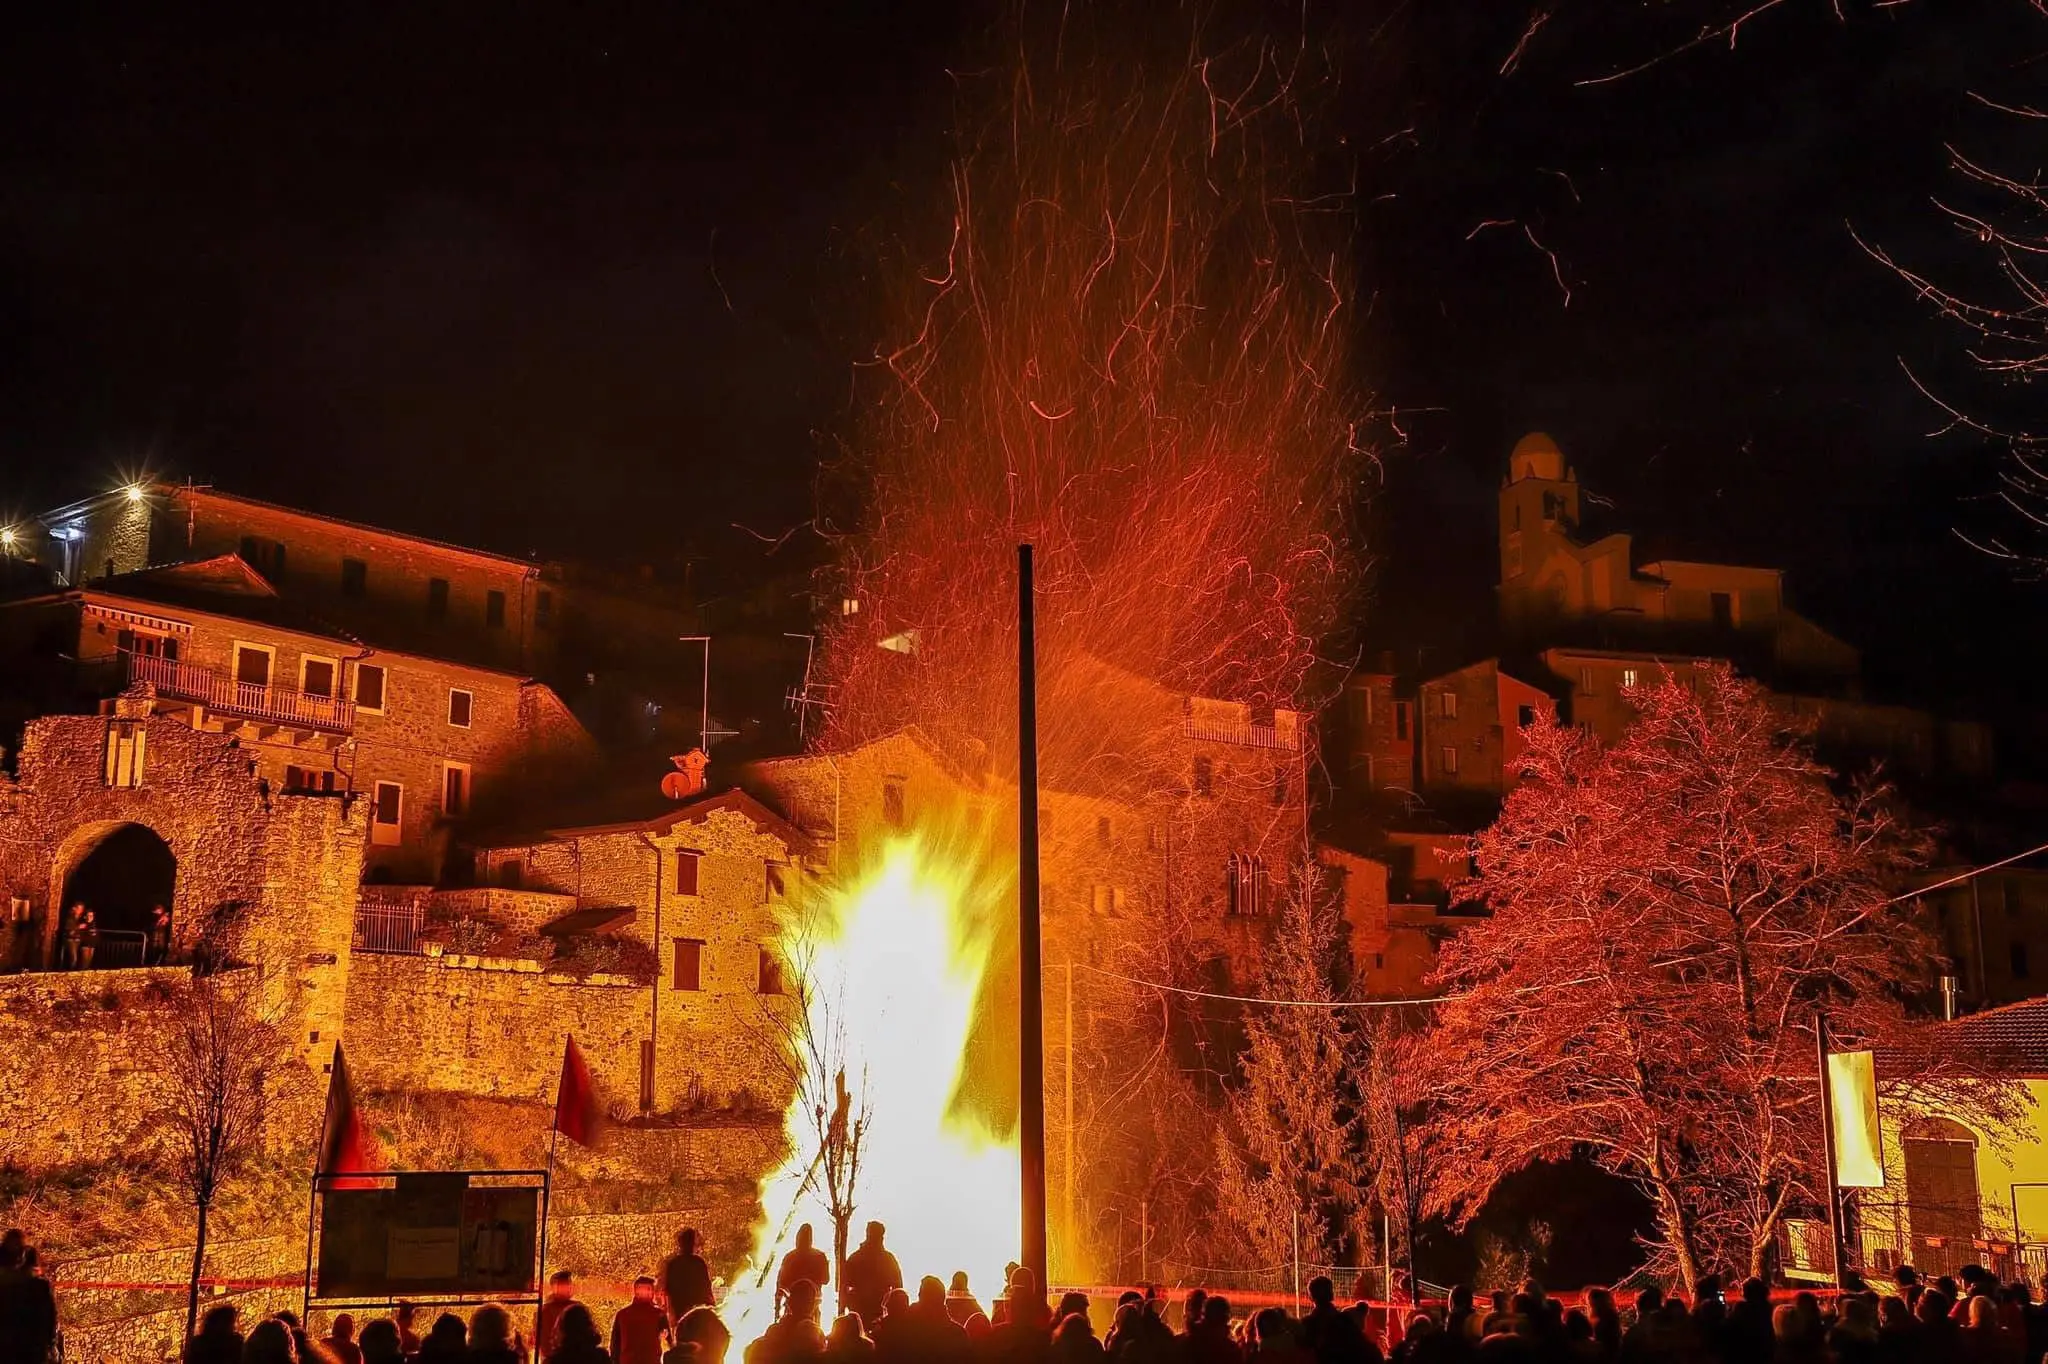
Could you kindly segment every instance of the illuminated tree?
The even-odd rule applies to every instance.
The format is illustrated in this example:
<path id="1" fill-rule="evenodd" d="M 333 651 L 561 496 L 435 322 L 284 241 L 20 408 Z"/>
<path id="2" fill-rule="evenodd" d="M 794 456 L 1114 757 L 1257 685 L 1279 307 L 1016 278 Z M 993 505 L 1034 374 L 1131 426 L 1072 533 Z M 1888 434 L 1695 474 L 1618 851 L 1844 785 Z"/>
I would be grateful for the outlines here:
<path id="1" fill-rule="evenodd" d="M 188 1286 L 186 1337 L 190 1338 L 196 1322 L 199 1291 L 211 1213 L 224 1186 L 242 1172 L 262 1150 L 269 1120 L 294 1097 L 307 1093 L 309 1073 L 293 1059 L 287 1036 L 264 1006 L 256 973 L 245 969 L 197 976 L 176 991 L 165 1028 L 153 1038 L 153 1070 L 160 1086 L 155 1122 L 167 1135 L 171 1172 L 197 1214 L 195 1244 Z"/>
<path id="2" fill-rule="evenodd" d="M 1919 849 L 1875 787 L 1841 795 L 1764 692 L 1723 669 L 1701 674 L 1696 692 L 1673 680 L 1628 693 L 1640 717 L 1611 749 L 1578 730 L 1538 724 L 1498 822 L 1476 838 L 1478 874 L 1469 888 L 1493 913 L 1447 944 L 1436 980 L 1449 995 L 1425 1043 L 1436 1100 L 1427 1123 L 1432 1207 L 1467 1223 L 1500 1177 L 1532 1163 L 1583 1152 L 1641 1187 L 1656 1207 L 1655 1247 L 1689 1291 L 1710 1268 L 1760 1274 L 1787 1212 L 1822 1199 L 1812 1019 L 1824 1007 L 1843 1047 L 1875 1046 L 1884 1057 L 1884 1100 L 1927 1102 L 1993 1133 L 2016 1114 L 2020 1096 L 1974 1068 L 1973 1058 L 1935 1045 L 1930 1024 L 1909 1015 L 1906 1000 L 1929 984 L 1939 951 L 1915 913 L 1887 890 Z"/>
<path id="3" fill-rule="evenodd" d="M 1290 1003 L 1247 1008 L 1241 1082 L 1228 1099 L 1231 1122 L 1217 1133 L 1218 1206 L 1245 1246 L 1265 1264 L 1289 1259 L 1298 1222 L 1301 1254 L 1313 1260 L 1339 1251 L 1356 1230 L 1362 1201 L 1361 1120 L 1352 1073 L 1362 1058 L 1357 1033 L 1341 1008 L 1336 983 L 1342 949 L 1335 906 L 1320 891 L 1320 879 L 1312 864 L 1305 867 L 1267 942 L 1258 979 L 1261 996 Z"/>
<path id="4" fill-rule="evenodd" d="M 1362 1025 L 1356 1076 L 1362 1131 L 1364 1165 L 1370 1173 L 1370 1193 L 1388 1221 L 1391 1260 L 1406 1268 L 1411 1285 L 1418 1281 L 1416 1239 L 1428 1188 L 1429 1152 L 1421 1120 L 1430 1097 L 1424 1078 L 1427 1071 L 1417 1050 L 1417 1038 L 1403 1031 L 1396 1017 L 1375 1010 Z"/>

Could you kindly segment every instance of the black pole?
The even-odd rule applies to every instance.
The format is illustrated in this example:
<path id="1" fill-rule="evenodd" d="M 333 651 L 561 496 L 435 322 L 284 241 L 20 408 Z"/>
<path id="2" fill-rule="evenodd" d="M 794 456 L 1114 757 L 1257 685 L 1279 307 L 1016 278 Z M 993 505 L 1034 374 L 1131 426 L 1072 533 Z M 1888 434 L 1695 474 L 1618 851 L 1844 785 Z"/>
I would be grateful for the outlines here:
<path id="1" fill-rule="evenodd" d="M 1021 1263 L 1035 1275 L 1039 1291 L 1047 1289 L 1046 1182 L 1041 926 L 1040 913 L 1035 636 L 1032 545 L 1018 546 L 1019 594 L 1019 950 L 1020 972 L 1020 1140 L 1022 1243 Z"/>
<path id="2" fill-rule="evenodd" d="M 1838 1291 L 1846 1288 L 1846 1239 L 1844 1234 L 1832 1110 L 1832 1087 L 1828 1064 L 1829 1048 L 1829 1031 L 1825 1014 L 1817 1011 L 1815 1018 L 1820 1103 L 1826 1187 L 1826 1207 L 1834 1264 L 1834 1281 Z"/>

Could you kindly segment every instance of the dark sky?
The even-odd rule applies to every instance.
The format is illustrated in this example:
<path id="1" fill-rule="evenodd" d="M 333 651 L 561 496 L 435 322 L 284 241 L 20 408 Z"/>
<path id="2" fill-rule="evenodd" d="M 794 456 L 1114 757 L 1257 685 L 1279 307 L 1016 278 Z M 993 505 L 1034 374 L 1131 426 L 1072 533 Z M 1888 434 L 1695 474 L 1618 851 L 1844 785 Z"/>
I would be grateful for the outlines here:
<path id="1" fill-rule="evenodd" d="M 732 540 L 734 521 L 775 536 L 807 515 L 820 434 L 843 430 L 865 240 L 929 224 L 955 63 L 987 25 L 987 6 L 935 0 L 774 5 L 290 7 L 181 16 L 101 6 L 41 6 L 0 56 L 0 514 L 93 490 L 135 467 L 519 553 L 650 559 Z M 1942 143 L 2039 160 L 2023 129 L 1969 104 L 1966 89 L 2027 99 L 2048 32 L 2020 0 L 1942 0 L 1831 18 L 1822 0 L 1791 0 L 1729 50 L 1709 45 L 1613 85 L 1573 83 L 1658 51 L 1674 31 L 1635 27 L 1639 5 L 1565 2 L 1508 75 L 1500 72 L 1529 11 L 1514 0 L 1345 1 L 1317 20 L 1350 55 L 1330 129 L 1360 156 L 1361 383 L 1413 414 L 1374 513 L 1382 632 L 1488 615 L 1493 493 L 1509 443 L 1534 426 L 1554 433 L 1622 527 L 1687 553 L 1787 566 L 1797 600 L 1904 677 L 1955 671 L 1993 693 L 2020 675 L 2047 589 L 2017 587 L 1952 536 L 1956 523 L 1986 521 L 1990 465 L 1966 445 L 1928 441 L 1935 414 L 1904 383 L 1897 356 L 1939 368 L 1953 340 L 1851 242 L 1847 226 L 1937 266 L 1964 258 L 1928 202 L 1950 186 Z M 1526 224 L 1557 257 L 1571 300 L 1518 225 L 1467 235 L 1487 218 Z"/>

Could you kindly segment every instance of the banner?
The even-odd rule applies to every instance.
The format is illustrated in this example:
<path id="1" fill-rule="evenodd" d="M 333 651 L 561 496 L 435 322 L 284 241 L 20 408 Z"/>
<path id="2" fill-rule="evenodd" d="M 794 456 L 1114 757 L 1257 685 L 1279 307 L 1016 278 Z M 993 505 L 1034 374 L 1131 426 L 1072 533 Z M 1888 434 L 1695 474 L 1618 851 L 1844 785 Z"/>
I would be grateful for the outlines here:
<path id="1" fill-rule="evenodd" d="M 314 1299 L 349 1300 L 484 1296 L 536 1292 L 540 1189 L 536 1186 L 477 1186 L 465 1173 L 398 1174 L 392 1188 L 331 1188 L 323 1194 Z"/>
<path id="2" fill-rule="evenodd" d="M 1839 1188 L 1876 1188 L 1885 1185 L 1872 1051 L 1833 1052 L 1827 1057 L 1832 1110 L 1831 1115 Z"/>

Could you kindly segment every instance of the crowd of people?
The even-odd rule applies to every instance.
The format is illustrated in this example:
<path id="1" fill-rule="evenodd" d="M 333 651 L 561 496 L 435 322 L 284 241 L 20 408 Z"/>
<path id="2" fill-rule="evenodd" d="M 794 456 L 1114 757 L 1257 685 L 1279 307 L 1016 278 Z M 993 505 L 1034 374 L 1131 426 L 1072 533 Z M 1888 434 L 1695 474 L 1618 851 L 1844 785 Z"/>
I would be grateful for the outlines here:
<path id="1" fill-rule="evenodd" d="M 1123 1292 L 1098 1325 L 1089 1295 L 1068 1291 L 1055 1304 L 1027 1269 L 1011 1265 L 1007 1282 L 985 1309 L 963 1273 L 920 1279 L 911 1293 L 881 1224 L 873 1222 L 834 1286 L 832 1263 L 804 1226 L 775 1278 L 773 1319 L 734 1364 L 1464 1364 L 1484 1361 L 1571 1364 L 2039 1364 L 2048 1361 L 2048 1310 L 2022 1282 L 2005 1283 L 1977 1265 L 1931 1281 L 1902 1266 L 1892 1292 L 1878 1292 L 1856 1278 L 1840 1294 L 1776 1293 L 1753 1278 L 1729 1296 L 1717 1279 L 1701 1280 L 1691 1298 L 1646 1287 L 1629 1302 L 1605 1288 L 1586 1288 L 1567 1303 L 1530 1279 L 1515 1293 L 1452 1288 L 1444 1300 L 1411 1306 L 1339 1305 L 1331 1279 L 1313 1279 L 1306 1313 L 1268 1305 L 1243 1313 L 1224 1296 L 1188 1290 L 1173 1326 L 1169 1299 L 1157 1290 Z M 210 1308 L 184 1350 L 184 1364 L 725 1364 L 734 1340 L 714 1301 L 714 1282 L 693 1231 L 684 1230 L 659 1275 L 642 1275 L 604 1329 L 569 1271 L 556 1272 L 530 1324 L 496 1303 L 438 1315 L 429 1326 L 409 1303 L 364 1324 L 343 1312 L 317 1337 L 287 1310 L 246 1325 L 234 1304 Z M 57 1305 L 32 1248 L 15 1230 L 0 1238 L 0 1361 L 42 1364 L 57 1358 Z M 827 1320 L 825 1298 L 836 1286 L 838 1310 Z"/>

